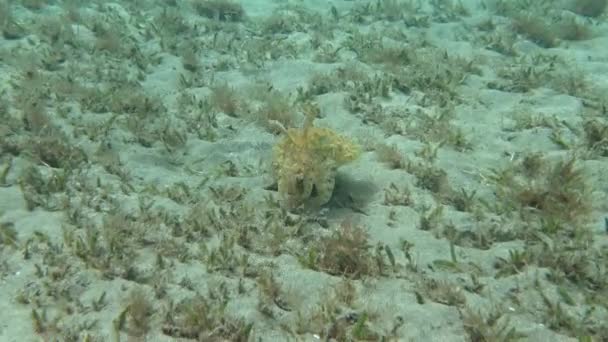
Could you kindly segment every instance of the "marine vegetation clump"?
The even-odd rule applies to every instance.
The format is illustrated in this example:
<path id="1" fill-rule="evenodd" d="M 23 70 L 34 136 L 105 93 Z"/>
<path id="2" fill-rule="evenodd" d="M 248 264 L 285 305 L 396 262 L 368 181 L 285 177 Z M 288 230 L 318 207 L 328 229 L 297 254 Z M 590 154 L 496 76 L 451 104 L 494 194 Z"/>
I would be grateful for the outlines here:
<path id="1" fill-rule="evenodd" d="M 513 31 L 543 48 L 550 48 L 558 46 L 561 40 L 577 41 L 588 39 L 592 36 L 591 28 L 587 23 L 576 16 L 567 13 L 557 14 L 549 16 L 550 11 L 554 10 L 552 2 L 542 1 L 534 2 L 514 1 L 505 2 L 501 7 L 496 9 L 497 13 L 504 15 L 511 19 L 511 26 Z"/>
<path id="2" fill-rule="evenodd" d="M 302 208 L 307 209 L 318 209 L 330 200 L 335 186 L 335 179 L 338 167 L 356 159 L 360 153 L 359 147 L 347 138 L 327 128 L 314 127 L 313 122 L 319 111 L 317 107 L 312 105 L 307 105 L 304 109 L 306 113 L 306 118 L 302 129 L 291 128 L 287 129 L 276 121 L 276 126 L 282 130 L 284 135 L 274 148 L 273 168 L 278 187 L 278 191 L 284 206 L 291 210 Z"/>
<path id="3" fill-rule="evenodd" d="M 402 20 L 407 16 L 418 12 L 419 6 L 412 1 L 406 0 L 380 0 L 374 3 L 370 2 L 361 6 L 362 8 L 358 10 L 360 14 L 367 12 L 366 15 L 372 15 L 375 20 L 385 20 L 391 22 Z M 362 11 L 363 6 L 367 6 L 366 11 Z"/>
<path id="4" fill-rule="evenodd" d="M 545 48 L 549 48 L 556 47 L 559 43 L 558 36 L 554 27 L 554 25 L 546 21 L 546 20 L 535 15 L 529 15 L 519 15 L 512 18 L 512 26 L 515 31 L 539 46 Z"/>
<path id="5" fill-rule="evenodd" d="M 536 1 L 522 0 L 491 0 L 484 5 L 491 11 L 497 15 L 508 17 L 513 17 L 522 13 L 538 13 L 542 14 L 546 13 L 555 7 L 555 1 L 551 0 L 540 0 Z"/>
<path id="6" fill-rule="evenodd" d="M 28 210 L 32 210 L 37 207 L 41 207 L 50 210 L 57 210 L 64 209 L 67 199 L 64 193 L 66 189 L 68 176 L 67 172 L 61 169 L 44 169 L 32 165 L 23 170 L 19 178 L 19 184 Z"/>
<path id="7" fill-rule="evenodd" d="M 608 123 L 605 122 L 599 119 L 590 119 L 583 124 L 585 144 L 588 149 L 594 154 L 604 157 L 608 156 Z"/>
<path id="8" fill-rule="evenodd" d="M 345 276 L 352 278 L 358 278 L 368 275 L 373 274 L 375 269 L 372 255 L 370 252 L 369 236 L 365 228 L 348 221 L 344 221 L 329 237 L 322 240 L 318 252 L 318 259 L 316 267 L 323 271 L 333 275 Z"/>
<path id="9" fill-rule="evenodd" d="M 223 84 L 218 84 L 211 87 L 210 102 L 214 108 L 222 112 L 227 115 L 232 116 L 236 116 L 240 109 L 242 104 L 238 96 L 237 90 L 226 83 L 221 83 Z"/>
<path id="10" fill-rule="evenodd" d="M 126 318 L 125 322 L 129 335 L 136 336 L 145 336 L 150 329 L 151 318 L 154 312 L 153 304 L 142 289 L 137 288 L 132 290 L 126 309 Z"/>
<path id="11" fill-rule="evenodd" d="M 188 71 L 194 73 L 198 72 L 202 69 L 202 65 L 196 48 L 192 46 L 188 46 L 181 51 L 181 59 L 183 68 Z"/>
<path id="12" fill-rule="evenodd" d="M 555 25 L 555 29 L 560 39 L 568 41 L 579 41 L 586 40 L 592 38 L 593 33 L 590 27 L 586 22 L 573 17 L 564 17 L 559 20 Z"/>
<path id="13" fill-rule="evenodd" d="M 398 147 L 394 145 L 389 145 L 381 143 L 376 146 L 375 150 L 378 160 L 384 164 L 390 169 L 406 169 L 410 166 L 410 162 L 407 158 L 404 152 L 400 151 Z"/>
<path id="14" fill-rule="evenodd" d="M 188 339 L 200 341 L 248 341 L 253 327 L 253 323 L 247 323 L 242 320 L 237 320 L 226 317 L 225 312 L 227 303 L 223 297 L 213 299 L 197 295 L 196 297 L 190 298 L 172 306 L 166 316 L 162 329 L 163 334 L 178 339 Z"/>
<path id="15" fill-rule="evenodd" d="M 454 107 L 449 104 L 440 109 L 428 111 L 416 111 L 411 117 L 410 121 L 405 128 L 406 134 L 422 141 L 430 142 L 444 146 L 448 146 L 460 152 L 472 149 L 473 147 L 462 128 L 455 125 L 453 120 L 456 114 Z"/>
<path id="16" fill-rule="evenodd" d="M 10 3 L 6 1 L 0 1 L 0 32 L 5 39 L 12 40 L 19 39 L 25 36 L 27 33 L 26 27 L 22 25 L 14 18 L 12 9 Z"/>
<path id="17" fill-rule="evenodd" d="M 261 95 L 261 103 L 258 109 L 253 112 L 254 120 L 270 132 L 274 134 L 280 134 L 282 131 L 272 122 L 278 122 L 284 127 L 291 127 L 295 124 L 296 116 L 294 112 L 292 102 L 288 96 L 277 90 L 272 90 Z"/>
<path id="18" fill-rule="evenodd" d="M 222 21 L 235 22 L 242 21 L 245 16 L 245 12 L 242 6 L 238 3 L 228 0 L 196 0 L 192 2 L 194 8 L 198 14 L 205 17 Z"/>
<path id="19" fill-rule="evenodd" d="M 10 222 L 0 222 L 0 247 L 8 246 L 13 247 L 17 247 L 18 237 L 18 233 L 14 227 L 14 223 Z"/>
<path id="20" fill-rule="evenodd" d="M 312 20 L 317 19 L 312 17 L 304 8 L 299 8 L 295 7 L 292 9 L 288 6 L 278 8 L 261 22 L 261 29 L 264 34 L 271 36 L 277 34 L 289 34 L 298 31 L 304 30 L 304 23 L 312 23 Z"/>
<path id="21" fill-rule="evenodd" d="M 515 341 L 526 337 L 526 335 L 516 330 L 511 323 L 510 318 L 503 313 L 507 312 L 502 308 L 495 308 L 489 312 L 485 313 L 480 310 L 475 310 L 470 307 L 467 307 L 459 311 L 464 324 L 464 328 L 471 341 L 483 342 L 488 341 Z"/>
<path id="22" fill-rule="evenodd" d="M 580 15 L 590 17 L 599 17 L 605 12 L 608 5 L 608 0 L 571 0 L 567 7 L 573 12 Z"/>
<path id="23" fill-rule="evenodd" d="M 20 1 L 21 5 L 30 10 L 37 11 L 43 9 L 46 5 L 47 7 L 47 1 L 45 0 L 24 0 Z"/>
<path id="24" fill-rule="evenodd" d="M 524 157 L 519 164 L 497 172 L 492 176 L 497 184 L 497 192 L 498 200 L 504 205 L 506 210 L 516 210 L 524 219 L 535 218 L 556 221 L 574 225 L 586 222 L 593 206 L 589 185 L 584 172 L 577 164 L 574 157 L 563 160 L 552 162 L 536 154 L 531 154 Z"/>
<path id="25" fill-rule="evenodd" d="M 423 301 L 426 298 L 434 302 L 450 306 L 463 307 L 466 303 L 466 297 L 463 289 L 460 284 L 451 281 L 434 279 L 425 277 L 421 279 L 417 285 L 417 293 Z"/>
<path id="26" fill-rule="evenodd" d="M 66 137 L 63 132 L 49 130 L 48 133 L 41 134 L 41 136 L 31 138 L 28 148 L 28 152 L 40 162 L 54 168 L 62 168 L 68 170 L 76 168 L 88 160 L 86 153 L 80 148 L 68 142 Z"/>

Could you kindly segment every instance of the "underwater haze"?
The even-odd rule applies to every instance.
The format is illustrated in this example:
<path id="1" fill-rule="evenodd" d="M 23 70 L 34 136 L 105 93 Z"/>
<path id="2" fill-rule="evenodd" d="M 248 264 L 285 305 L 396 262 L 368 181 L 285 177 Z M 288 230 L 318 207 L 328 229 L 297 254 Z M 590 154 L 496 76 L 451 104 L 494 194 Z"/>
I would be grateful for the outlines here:
<path id="1" fill-rule="evenodd" d="M 463 341 L 608 341 L 608 0 L 114 0 L 0 0 L 0 342 L 58 341 L 240 341 Z"/>

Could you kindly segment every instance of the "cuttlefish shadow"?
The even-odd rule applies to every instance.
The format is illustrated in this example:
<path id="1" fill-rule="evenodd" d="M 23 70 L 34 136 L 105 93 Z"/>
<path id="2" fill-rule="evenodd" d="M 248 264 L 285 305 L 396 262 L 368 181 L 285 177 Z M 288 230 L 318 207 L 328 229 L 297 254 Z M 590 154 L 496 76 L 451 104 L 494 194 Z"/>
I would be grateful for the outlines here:
<path id="1" fill-rule="evenodd" d="M 335 187 L 330 201 L 324 206 L 331 212 L 335 209 L 349 209 L 355 212 L 367 215 L 366 210 L 367 206 L 379 189 L 375 184 L 368 180 L 355 179 L 346 174 L 338 172 L 336 179 Z"/>

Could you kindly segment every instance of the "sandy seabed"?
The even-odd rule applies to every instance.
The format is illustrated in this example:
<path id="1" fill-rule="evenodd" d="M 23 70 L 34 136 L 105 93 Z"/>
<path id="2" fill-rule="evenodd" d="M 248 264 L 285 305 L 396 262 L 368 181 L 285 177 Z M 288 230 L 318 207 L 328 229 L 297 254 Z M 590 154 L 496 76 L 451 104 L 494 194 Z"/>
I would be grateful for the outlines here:
<path id="1" fill-rule="evenodd" d="M 333 1 L 94 1 L 0 1 L 0 341 L 608 341 L 608 116 L 608 26 L 605 1 Z M 299 130 L 311 110 L 319 112 L 313 124 L 356 142 L 362 152 L 357 159 L 337 169 L 332 199 L 320 208 L 287 208 L 273 168 L 273 147 L 286 136 L 280 126 Z"/>

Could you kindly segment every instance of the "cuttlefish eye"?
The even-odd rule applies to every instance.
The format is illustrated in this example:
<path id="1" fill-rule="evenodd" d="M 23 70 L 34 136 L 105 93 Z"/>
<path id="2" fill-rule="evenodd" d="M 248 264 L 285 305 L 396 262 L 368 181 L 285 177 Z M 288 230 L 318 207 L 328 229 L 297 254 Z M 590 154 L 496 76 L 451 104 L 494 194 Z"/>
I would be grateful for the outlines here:
<path id="1" fill-rule="evenodd" d="M 294 187 L 297 192 L 301 192 L 304 191 L 304 177 L 300 176 L 296 176 L 295 178 Z"/>
<path id="2" fill-rule="evenodd" d="M 314 197 L 313 198 L 318 196 L 318 192 L 316 187 L 313 183 L 311 192 L 310 197 Z"/>
<path id="3" fill-rule="evenodd" d="M 296 188 L 300 193 L 304 191 L 304 178 L 300 176 L 299 176 L 297 177 L 296 178 Z"/>

